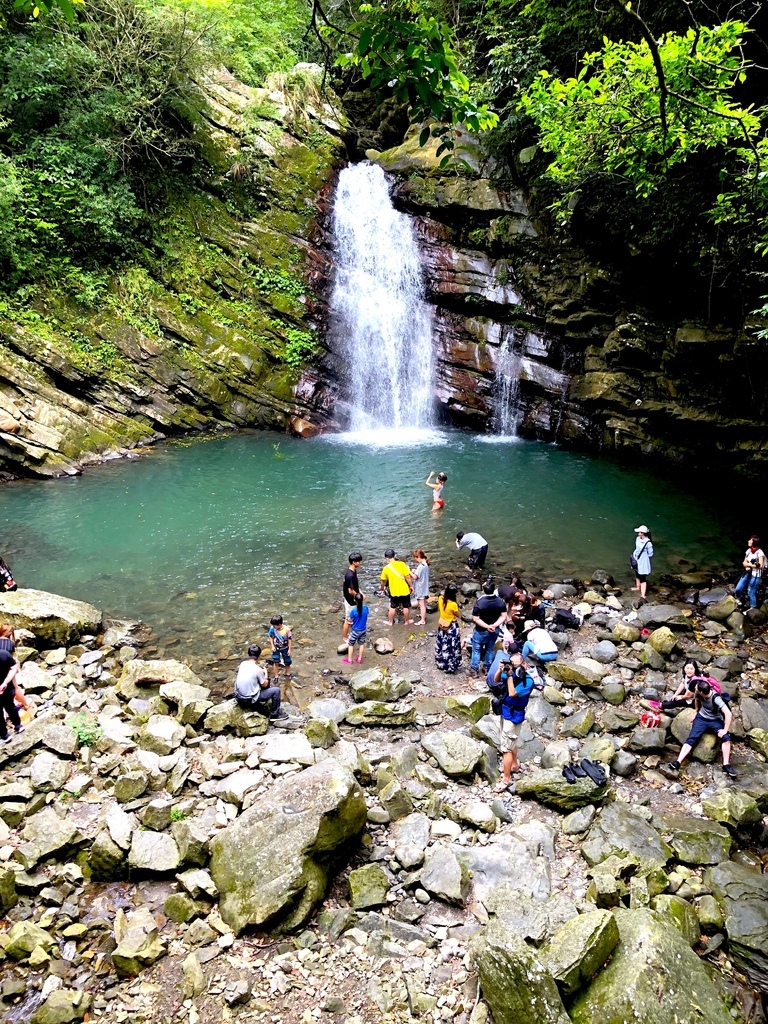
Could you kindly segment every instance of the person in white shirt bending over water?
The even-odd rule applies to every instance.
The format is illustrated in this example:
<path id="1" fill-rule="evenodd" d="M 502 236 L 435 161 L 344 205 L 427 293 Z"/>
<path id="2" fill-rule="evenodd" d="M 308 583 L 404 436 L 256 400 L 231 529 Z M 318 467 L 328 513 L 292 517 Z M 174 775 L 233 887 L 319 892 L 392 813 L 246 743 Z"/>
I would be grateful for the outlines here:
<path id="1" fill-rule="evenodd" d="M 433 503 L 432 508 L 434 512 L 441 509 L 445 506 L 445 502 L 442 496 L 443 488 L 447 481 L 447 474 L 443 472 L 439 472 L 435 475 L 433 470 L 429 475 L 425 482 L 426 486 L 430 487 L 433 491 Z M 435 482 L 432 482 L 432 476 L 436 476 Z"/>

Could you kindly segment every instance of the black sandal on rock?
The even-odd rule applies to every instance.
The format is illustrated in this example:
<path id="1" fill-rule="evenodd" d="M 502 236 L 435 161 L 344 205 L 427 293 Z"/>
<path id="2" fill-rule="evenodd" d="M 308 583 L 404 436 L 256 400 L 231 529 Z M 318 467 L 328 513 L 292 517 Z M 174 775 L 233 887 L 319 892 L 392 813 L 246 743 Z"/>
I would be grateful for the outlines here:
<path id="1" fill-rule="evenodd" d="M 574 763 L 570 765 L 574 775 L 578 778 L 583 778 L 587 776 L 587 772 L 578 763 Z"/>
<path id="2" fill-rule="evenodd" d="M 596 785 L 601 786 L 608 780 L 604 770 L 601 765 L 598 765 L 588 759 L 582 759 L 581 766 L 585 772 Z"/>
<path id="3" fill-rule="evenodd" d="M 562 768 L 562 774 L 565 779 L 568 783 L 576 783 L 576 778 L 572 766 L 567 765 Z"/>

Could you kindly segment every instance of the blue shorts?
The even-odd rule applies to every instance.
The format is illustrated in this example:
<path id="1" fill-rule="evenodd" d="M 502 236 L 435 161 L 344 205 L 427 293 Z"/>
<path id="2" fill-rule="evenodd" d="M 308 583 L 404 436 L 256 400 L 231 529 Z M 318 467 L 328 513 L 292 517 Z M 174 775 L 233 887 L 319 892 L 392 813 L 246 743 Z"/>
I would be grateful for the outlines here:
<path id="1" fill-rule="evenodd" d="M 691 746 L 695 746 L 696 742 L 708 731 L 712 731 L 716 733 L 724 727 L 724 720 L 720 719 L 714 720 L 703 718 L 697 714 L 692 723 L 690 733 L 685 742 Z M 722 738 L 722 742 L 729 742 L 731 738 L 729 733 L 725 733 Z"/>
<path id="2" fill-rule="evenodd" d="M 352 629 L 349 634 L 347 642 L 350 647 L 358 644 L 362 645 L 365 643 L 366 639 L 367 630 L 365 629 L 359 631 Z"/>
<path id="3" fill-rule="evenodd" d="M 279 665 L 281 661 L 287 667 L 292 664 L 292 659 L 286 649 L 280 649 L 272 652 L 271 657 L 272 664 Z"/>

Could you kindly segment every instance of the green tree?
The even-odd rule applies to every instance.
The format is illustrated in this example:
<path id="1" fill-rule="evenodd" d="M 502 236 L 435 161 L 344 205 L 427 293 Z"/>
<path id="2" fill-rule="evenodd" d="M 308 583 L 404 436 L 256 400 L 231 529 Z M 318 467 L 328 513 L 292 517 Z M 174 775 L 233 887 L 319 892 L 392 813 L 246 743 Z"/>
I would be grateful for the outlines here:
<path id="1" fill-rule="evenodd" d="M 563 190 L 555 206 L 562 217 L 566 216 L 583 181 L 593 173 L 608 173 L 629 181 L 639 196 L 648 197 L 664 180 L 670 169 L 705 149 L 736 153 L 744 147 L 757 156 L 756 144 L 762 128 L 758 110 L 742 107 L 734 98 L 734 88 L 744 80 L 749 66 L 740 50 L 747 27 L 741 22 L 727 22 L 713 28 L 701 27 L 681 35 L 669 33 L 656 42 L 614 42 L 605 38 L 601 52 L 586 55 L 576 77 L 560 79 L 543 70 L 520 97 L 519 106 L 538 125 L 541 147 L 553 156 L 545 174 Z"/>

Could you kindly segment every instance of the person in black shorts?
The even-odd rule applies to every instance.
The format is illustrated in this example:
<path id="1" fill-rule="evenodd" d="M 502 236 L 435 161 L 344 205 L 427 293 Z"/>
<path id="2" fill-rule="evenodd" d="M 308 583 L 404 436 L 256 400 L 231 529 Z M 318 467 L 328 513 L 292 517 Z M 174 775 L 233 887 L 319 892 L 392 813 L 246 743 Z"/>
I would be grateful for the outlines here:
<path id="1" fill-rule="evenodd" d="M 349 566 L 344 574 L 342 591 L 345 608 L 343 631 L 343 638 L 347 640 L 350 628 L 349 617 L 353 609 L 359 605 L 362 606 L 365 596 L 360 589 L 357 571 L 363 560 L 362 553 L 354 552 L 349 555 Z"/>

